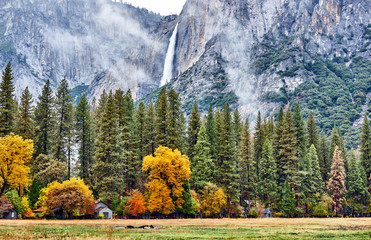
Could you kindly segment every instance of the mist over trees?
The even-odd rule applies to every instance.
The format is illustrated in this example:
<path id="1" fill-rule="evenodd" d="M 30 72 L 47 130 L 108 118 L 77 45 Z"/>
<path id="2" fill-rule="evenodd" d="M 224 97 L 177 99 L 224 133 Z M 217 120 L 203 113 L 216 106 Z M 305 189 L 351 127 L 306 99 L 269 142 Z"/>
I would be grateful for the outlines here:
<path id="1" fill-rule="evenodd" d="M 30 208 L 36 209 L 43 197 L 52 196 L 43 206 L 57 206 L 63 193 L 64 186 L 71 191 L 76 184 L 89 200 L 81 213 L 90 212 L 93 204 L 89 194 L 104 200 L 121 215 L 158 214 L 180 216 L 215 216 L 238 217 L 242 215 L 252 217 L 263 214 L 264 208 L 268 208 L 277 216 L 297 217 L 302 216 L 352 215 L 357 216 L 371 213 L 370 197 L 371 185 L 371 140 L 370 125 L 366 114 L 363 123 L 360 148 L 347 152 L 341 132 L 335 125 L 330 137 L 323 135 L 312 113 L 304 120 L 299 104 L 288 104 L 285 110 L 281 108 L 277 115 L 264 116 L 258 111 L 254 126 L 236 110 L 232 112 L 227 103 L 220 109 L 209 108 L 207 115 L 202 116 L 196 103 L 188 117 L 183 113 L 179 94 L 172 89 L 162 88 L 156 102 L 147 105 L 142 102 L 135 104 L 131 92 L 115 91 L 103 92 L 96 104 L 90 104 L 84 94 L 74 106 L 66 79 L 62 79 L 55 94 L 47 81 L 40 96 L 32 96 L 26 87 L 19 102 L 15 99 L 11 67 L 9 63 L 4 70 L 0 90 L 0 155 L 5 156 L 10 150 L 9 141 L 18 141 L 20 145 L 24 144 L 31 161 L 24 162 L 24 169 L 1 176 L 2 193 L 12 189 L 20 190 L 29 181 L 31 186 L 22 194 L 27 197 Z M 22 174 L 22 181 L 17 182 L 10 178 L 11 174 Z M 0 168 L 12 164 L 1 157 Z M 33 155 L 28 145 L 34 145 Z M 68 213 L 72 215 L 73 209 L 68 207 Z M 51 191 L 58 188 L 58 194 Z"/>

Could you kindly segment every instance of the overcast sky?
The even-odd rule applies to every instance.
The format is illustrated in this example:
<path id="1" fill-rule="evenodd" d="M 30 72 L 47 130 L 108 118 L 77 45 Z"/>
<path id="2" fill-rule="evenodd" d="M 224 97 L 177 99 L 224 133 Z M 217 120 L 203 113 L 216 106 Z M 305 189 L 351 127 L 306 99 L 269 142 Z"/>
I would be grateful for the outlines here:
<path id="1" fill-rule="evenodd" d="M 126 2 L 131 4 L 135 6 L 140 6 L 138 7 L 146 8 L 154 12 L 159 13 L 163 15 L 178 14 L 181 12 L 183 6 L 186 1 L 187 0 L 123 0 L 123 2 Z"/>

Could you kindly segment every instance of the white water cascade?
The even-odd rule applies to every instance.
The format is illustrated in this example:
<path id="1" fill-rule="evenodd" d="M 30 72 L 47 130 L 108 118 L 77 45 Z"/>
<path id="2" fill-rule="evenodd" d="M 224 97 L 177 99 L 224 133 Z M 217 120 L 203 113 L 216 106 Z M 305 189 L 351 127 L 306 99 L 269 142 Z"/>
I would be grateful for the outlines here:
<path id="1" fill-rule="evenodd" d="M 170 39 L 168 48 L 165 60 L 164 65 L 163 75 L 161 81 L 161 86 L 162 86 L 169 82 L 173 77 L 173 64 L 175 51 L 177 36 L 178 23 L 177 23 Z"/>

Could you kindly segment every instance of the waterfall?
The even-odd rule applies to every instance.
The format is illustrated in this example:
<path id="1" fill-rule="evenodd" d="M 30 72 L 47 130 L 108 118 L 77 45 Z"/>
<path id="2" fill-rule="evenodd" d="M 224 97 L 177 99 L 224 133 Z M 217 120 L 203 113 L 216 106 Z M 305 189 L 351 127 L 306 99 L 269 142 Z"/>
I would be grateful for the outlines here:
<path id="1" fill-rule="evenodd" d="M 175 51 L 177 36 L 178 22 L 174 30 L 170 39 L 168 48 L 165 60 L 164 65 L 163 75 L 161 81 L 161 86 L 162 86 L 169 82 L 173 77 L 173 64 Z"/>

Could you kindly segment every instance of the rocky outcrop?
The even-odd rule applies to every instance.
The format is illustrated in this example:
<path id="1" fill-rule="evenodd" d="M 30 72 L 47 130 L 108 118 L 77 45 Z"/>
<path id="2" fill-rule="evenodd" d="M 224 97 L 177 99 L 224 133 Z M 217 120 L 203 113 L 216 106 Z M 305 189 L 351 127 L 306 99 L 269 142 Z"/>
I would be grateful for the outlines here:
<path id="1" fill-rule="evenodd" d="M 90 98 L 99 97 L 102 91 L 120 88 L 124 90 L 131 89 L 137 100 L 160 85 L 169 38 L 178 22 L 178 32 L 174 60 L 174 72 L 176 76 L 168 85 L 182 93 L 183 104 L 187 110 L 194 102 L 198 102 L 205 111 L 209 104 L 219 107 L 228 100 L 234 108 L 239 107 L 247 114 L 259 110 L 267 112 L 273 111 L 278 105 L 264 101 L 266 94 L 279 93 L 291 94 L 301 83 L 314 81 L 315 76 L 306 66 L 320 60 L 324 62 L 339 57 L 346 59 L 349 66 L 353 58 L 360 57 L 371 60 L 370 47 L 371 1 L 365 0 L 188 0 L 179 16 L 170 16 L 164 17 L 124 4 L 103 0 L 86 1 L 82 0 L 15 0 L 0 2 L 0 63 L 2 67 L 11 59 L 15 73 L 17 96 L 25 86 L 29 84 L 34 95 L 38 94 L 46 79 L 51 79 L 54 88 L 62 77 L 66 76 L 72 87 L 83 85 L 89 86 L 86 92 Z"/>
<path id="2" fill-rule="evenodd" d="M 125 90 L 131 88 L 138 98 L 158 87 L 158 82 L 161 77 L 168 33 L 163 29 L 172 27 L 173 17 L 165 18 L 142 9 L 138 9 L 125 4 L 117 3 L 106 0 L 95 0 L 91 1 L 79 0 L 14 0 L 14 1 L 0 1 L 0 66 L 4 66 L 8 61 L 12 62 L 15 78 L 17 95 L 19 95 L 27 84 L 34 96 L 38 95 L 42 86 L 47 79 L 51 80 L 52 86 L 56 87 L 59 82 L 65 75 L 72 88 L 81 85 L 90 85 L 87 92 L 90 97 L 99 95 L 104 90 L 121 88 Z"/>
<path id="3" fill-rule="evenodd" d="M 270 112 L 274 106 L 268 106 L 260 100 L 269 92 L 279 92 L 282 88 L 291 93 L 297 86 L 307 81 L 312 81 L 313 77 L 304 67 L 305 61 L 314 61 L 313 56 L 319 56 L 324 60 L 331 59 L 335 56 L 348 57 L 357 55 L 370 59 L 370 52 L 369 47 L 364 51 L 359 51 L 367 41 L 364 37 L 365 32 L 364 27 L 371 23 L 370 17 L 371 3 L 366 0 L 349 1 L 345 0 L 303 0 L 299 1 L 285 0 L 188 0 L 179 18 L 179 29 L 176 56 L 176 71 L 179 75 L 170 85 L 176 87 L 179 91 L 186 89 L 184 102 L 187 106 L 189 101 L 201 101 L 205 98 L 206 90 L 199 90 L 200 82 L 204 82 L 208 87 L 214 71 L 198 71 L 193 74 L 185 74 L 191 69 L 200 69 L 201 63 L 210 66 L 214 62 L 219 62 L 219 71 L 225 71 L 224 78 L 228 79 L 227 89 L 236 94 L 239 100 L 233 107 L 239 107 L 246 113 L 261 111 Z M 217 85 L 213 84 L 207 90 L 216 89 Z M 223 87 L 218 94 L 223 94 L 227 91 Z M 221 95 L 216 94 L 213 98 L 217 98 Z"/>

